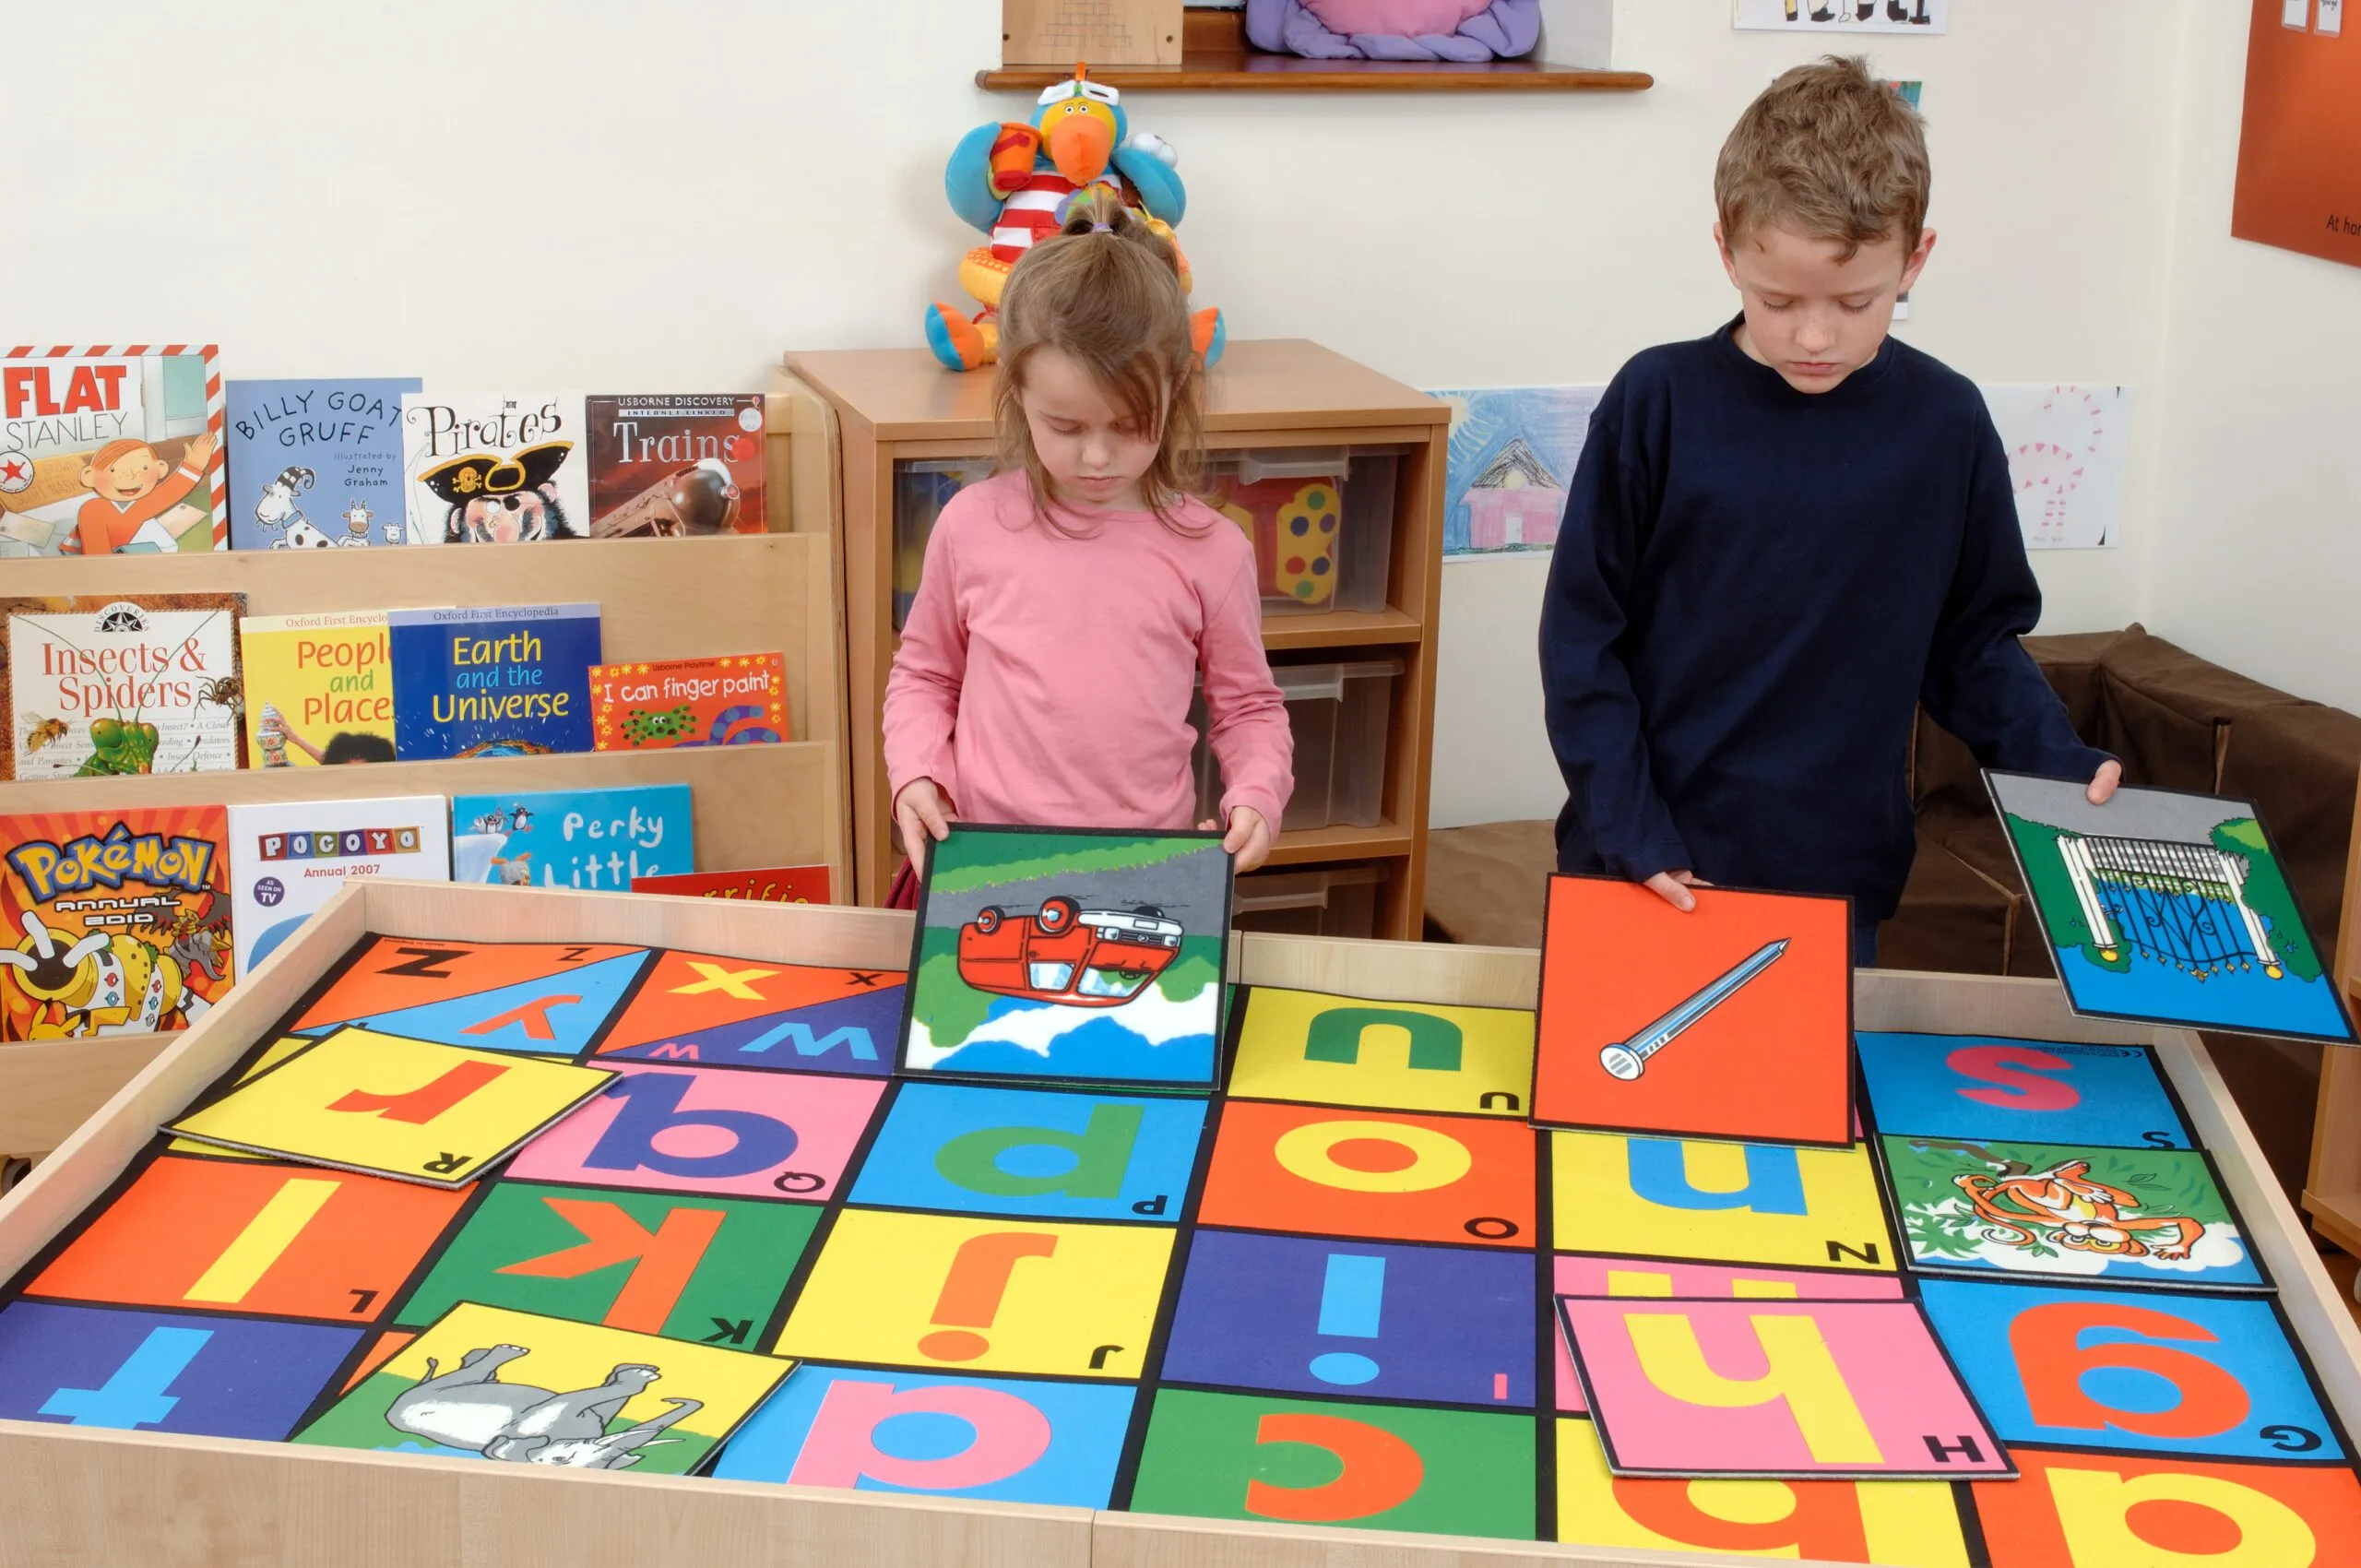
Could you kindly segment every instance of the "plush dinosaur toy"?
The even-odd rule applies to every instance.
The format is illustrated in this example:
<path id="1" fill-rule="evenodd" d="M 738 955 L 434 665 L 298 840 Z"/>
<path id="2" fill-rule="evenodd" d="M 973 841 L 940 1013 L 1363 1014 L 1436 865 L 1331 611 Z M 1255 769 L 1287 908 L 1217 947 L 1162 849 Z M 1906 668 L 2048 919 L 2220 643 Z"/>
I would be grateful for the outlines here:
<path id="1" fill-rule="evenodd" d="M 1157 136 L 1131 129 L 1117 89 L 1087 80 L 1086 66 L 1077 65 L 1074 77 L 1043 90 L 1030 122 L 986 124 L 969 132 L 957 142 L 945 170 L 945 194 L 955 214 L 991 238 L 967 254 L 959 267 L 960 283 L 983 308 L 971 318 L 948 303 L 935 303 L 925 320 L 928 344 L 946 368 L 967 371 L 993 362 L 997 348 L 997 309 L 1008 274 L 1031 244 L 1055 233 L 1074 196 L 1101 184 L 1110 186 L 1168 240 L 1185 212 L 1186 197 L 1173 149 Z M 1209 366 L 1219 358 L 1226 335 L 1219 311 L 1206 308 L 1193 315 L 1196 347 Z M 1184 256 L 1180 266 L 1184 291 L 1192 280 Z"/>

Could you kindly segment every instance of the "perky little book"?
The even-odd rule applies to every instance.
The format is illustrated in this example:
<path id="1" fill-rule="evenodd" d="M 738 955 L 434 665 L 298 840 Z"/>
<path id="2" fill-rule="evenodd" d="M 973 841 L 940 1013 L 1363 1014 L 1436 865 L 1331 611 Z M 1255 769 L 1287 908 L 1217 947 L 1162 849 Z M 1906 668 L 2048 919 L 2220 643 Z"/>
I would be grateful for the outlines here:
<path id="1" fill-rule="evenodd" d="M 407 543 L 401 422 L 402 395 L 421 390 L 418 378 L 354 378 L 339 380 L 255 380 L 226 383 L 231 543 L 238 549 L 359 547 Z"/>
<path id="2" fill-rule="evenodd" d="M 179 552 L 227 546 L 222 389 L 214 346 L 175 346 L 15 347 L 0 360 L 0 556 Z"/>
<path id="3" fill-rule="evenodd" d="M 380 611 L 243 618 L 237 625 L 243 665 L 249 765 L 261 768 L 393 761 L 396 754 L 392 670 L 387 612 Z"/>
<path id="4" fill-rule="evenodd" d="M 600 659 L 599 609 L 595 602 L 540 606 L 497 606 L 397 610 L 387 613 L 393 666 L 396 750 L 404 761 L 594 750 L 587 673 Z"/>
<path id="5" fill-rule="evenodd" d="M 771 653 L 598 666 L 588 672 L 597 750 L 647 750 L 778 742 L 788 738 L 783 656 Z"/>
<path id="6" fill-rule="evenodd" d="M 126 598 L 94 595 L 0 600 L 0 706 L 11 726 L 12 743 L 0 753 L 0 777 L 24 779 L 226 770 L 241 766 L 240 669 L 234 627 L 245 597 L 234 594 L 155 594 Z"/>
<path id="7" fill-rule="evenodd" d="M 445 796 L 427 795 L 356 800 L 237 805 L 227 808 L 235 947 L 243 969 L 250 974 L 351 877 L 383 877 L 438 881 L 450 876 L 449 830 Z"/>
<path id="8" fill-rule="evenodd" d="M 598 789 L 457 796 L 452 802 L 454 879 L 459 882 L 612 891 L 629 890 L 637 877 L 685 873 L 694 869 L 692 789 L 686 784 L 652 784 Z"/>
<path id="9" fill-rule="evenodd" d="M 0 914 L 13 945 L 0 948 L 0 1040 L 176 1030 L 184 1027 L 230 989 L 234 978 L 232 927 L 225 861 L 226 823 L 221 807 L 203 806 L 0 816 Z"/>
<path id="10" fill-rule="evenodd" d="M 646 875 L 635 878 L 631 885 L 632 892 L 714 898 L 825 904 L 831 902 L 830 871 L 825 864 L 681 874 Z"/>
<path id="11" fill-rule="evenodd" d="M 523 542 L 584 537 L 590 515 L 584 436 L 585 404 L 580 393 L 489 392 L 447 394 L 405 393 L 401 399 L 403 464 L 409 542 L 421 544 Z"/>
<path id="12" fill-rule="evenodd" d="M 764 398 L 758 394 L 599 395 L 587 398 L 591 533 L 596 537 L 680 537 L 730 532 L 760 533 L 765 530 Z"/>

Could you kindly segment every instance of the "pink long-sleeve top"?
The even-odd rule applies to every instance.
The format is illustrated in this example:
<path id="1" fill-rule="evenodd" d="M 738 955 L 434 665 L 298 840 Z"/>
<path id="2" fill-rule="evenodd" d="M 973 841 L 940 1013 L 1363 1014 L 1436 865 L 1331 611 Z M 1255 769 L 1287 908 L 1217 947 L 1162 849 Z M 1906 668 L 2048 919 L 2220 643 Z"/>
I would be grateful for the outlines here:
<path id="1" fill-rule="evenodd" d="M 1173 829 L 1194 826 L 1195 788 L 1191 775 L 1192 678 L 1202 670 L 1212 749 L 1224 776 L 1223 816 L 1240 805 L 1257 811 L 1276 830 L 1292 787 L 1292 732 L 1261 642 L 1260 603 L 1252 545 L 1239 527 L 1192 497 L 1175 515 L 1199 535 L 1182 537 L 1147 512 L 1088 513 L 1097 530 L 1086 538 L 1062 537 L 1034 518 L 1028 478 L 1015 470 L 964 489 L 943 508 L 926 551 L 923 574 L 884 695 L 883 734 L 889 781 L 896 797 L 915 778 L 932 778 L 966 820 L 1031 825 Z"/>

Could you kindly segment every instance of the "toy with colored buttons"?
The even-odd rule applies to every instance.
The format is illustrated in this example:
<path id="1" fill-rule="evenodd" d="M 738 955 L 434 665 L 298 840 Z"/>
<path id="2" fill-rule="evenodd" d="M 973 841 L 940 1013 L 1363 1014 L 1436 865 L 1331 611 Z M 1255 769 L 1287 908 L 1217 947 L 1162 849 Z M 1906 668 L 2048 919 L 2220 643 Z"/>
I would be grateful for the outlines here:
<path id="1" fill-rule="evenodd" d="M 1341 515 L 1340 493 L 1332 480 L 1283 478 L 1229 484 L 1219 509 L 1241 527 L 1254 542 L 1260 587 L 1264 595 L 1289 599 L 1307 605 L 1324 605 L 1333 600 L 1336 565 L 1335 551 Z"/>

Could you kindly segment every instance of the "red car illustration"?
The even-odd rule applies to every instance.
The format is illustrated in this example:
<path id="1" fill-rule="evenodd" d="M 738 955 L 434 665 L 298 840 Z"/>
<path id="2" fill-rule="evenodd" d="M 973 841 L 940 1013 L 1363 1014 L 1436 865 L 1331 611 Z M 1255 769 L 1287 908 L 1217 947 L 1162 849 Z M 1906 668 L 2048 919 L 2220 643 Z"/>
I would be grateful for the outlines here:
<path id="1" fill-rule="evenodd" d="M 1054 897 L 1045 900 L 1036 915 L 1009 915 L 997 907 L 986 906 L 959 931 L 957 960 L 960 978 L 976 991 L 1086 1007 L 1113 1007 L 1128 1002 L 1179 956 L 1184 927 L 1151 905 L 1129 910 L 1082 909 L 1073 897 Z"/>

